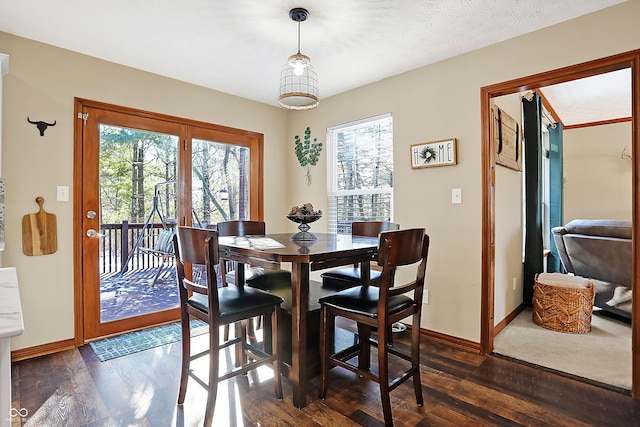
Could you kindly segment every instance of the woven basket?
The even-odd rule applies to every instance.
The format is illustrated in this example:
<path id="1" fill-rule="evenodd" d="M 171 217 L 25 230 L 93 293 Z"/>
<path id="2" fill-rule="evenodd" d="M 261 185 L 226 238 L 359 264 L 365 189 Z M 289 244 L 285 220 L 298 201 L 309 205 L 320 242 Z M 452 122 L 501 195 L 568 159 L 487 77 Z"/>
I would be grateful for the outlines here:
<path id="1" fill-rule="evenodd" d="M 541 274 L 536 276 L 533 292 L 533 322 L 545 328 L 559 332 L 578 334 L 589 333 L 591 329 L 591 320 L 595 294 L 593 282 L 583 278 L 553 273 L 555 274 Z"/>

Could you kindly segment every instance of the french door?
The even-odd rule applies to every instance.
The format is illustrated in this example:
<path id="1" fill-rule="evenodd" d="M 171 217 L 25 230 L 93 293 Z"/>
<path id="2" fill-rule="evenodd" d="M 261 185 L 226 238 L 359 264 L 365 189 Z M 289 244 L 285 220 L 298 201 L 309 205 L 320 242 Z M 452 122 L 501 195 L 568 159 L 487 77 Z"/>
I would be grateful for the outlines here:
<path id="1" fill-rule="evenodd" d="M 76 294 L 76 342 L 84 342 L 91 339 L 178 319 L 178 296 L 173 263 L 172 235 L 179 224 L 214 229 L 216 222 L 234 219 L 262 219 L 262 135 L 250 132 L 84 100 L 76 99 L 76 140 L 74 185 L 76 189 L 74 209 Z"/>

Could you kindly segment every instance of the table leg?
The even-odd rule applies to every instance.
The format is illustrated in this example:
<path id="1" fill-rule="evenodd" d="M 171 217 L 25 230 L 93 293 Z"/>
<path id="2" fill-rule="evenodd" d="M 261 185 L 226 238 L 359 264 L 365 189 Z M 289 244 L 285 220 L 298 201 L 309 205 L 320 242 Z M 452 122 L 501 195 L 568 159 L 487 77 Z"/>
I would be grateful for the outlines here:
<path id="1" fill-rule="evenodd" d="M 369 372 L 370 366 L 370 347 L 368 341 L 370 340 L 371 328 L 358 323 L 358 332 L 361 348 L 361 350 L 358 356 L 358 364 L 359 368 Z M 360 272 L 361 282 L 363 286 L 370 286 L 370 280 L 371 262 L 369 261 L 362 261 L 360 264 Z"/>
<path id="2" fill-rule="evenodd" d="M 234 346 L 235 348 L 235 363 L 236 367 L 240 367 L 247 363 L 247 357 L 243 350 L 243 343 L 239 343 Z M 245 267 L 244 263 L 239 263 L 239 261 L 236 265 L 235 278 L 235 286 L 244 286 L 245 280 Z M 236 337 L 241 337 L 246 336 L 247 331 L 242 329 L 242 322 L 236 322 L 235 327 L 235 331 Z M 251 322 L 252 318 L 246 321 Z"/>
<path id="3" fill-rule="evenodd" d="M 306 405 L 307 359 L 307 351 L 306 347 L 307 337 L 307 316 L 309 293 L 309 281 L 310 271 L 308 263 L 292 263 L 292 354 L 292 366 L 290 378 L 293 388 L 293 403 L 295 407 L 302 408 Z"/>
<path id="4" fill-rule="evenodd" d="M 364 261 L 360 263 L 360 271 L 361 283 L 366 286 L 368 286 L 370 281 L 371 264 L 370 261 Z"/>

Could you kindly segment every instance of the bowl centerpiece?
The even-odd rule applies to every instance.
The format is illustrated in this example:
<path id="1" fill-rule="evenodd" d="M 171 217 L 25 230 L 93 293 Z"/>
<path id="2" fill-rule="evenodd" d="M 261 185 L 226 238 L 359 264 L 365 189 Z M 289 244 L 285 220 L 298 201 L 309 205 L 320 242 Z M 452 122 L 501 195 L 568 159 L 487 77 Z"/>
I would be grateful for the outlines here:
<path id="1" fill-rule="evenodd" d="M 300 224 L 297 228 L 301 231 L 291 236 L 291 240 L 296 241 L 313 241 L 317 240 L 317 237 L 308 231 L 310 228 L 309 224 L 316 221 L 322 217 L 322 212 L 319 210 L 316 212 L 310 202 L 302 205 L 292 207 L 289 213 L 286 217 L 293 222 Z"/>

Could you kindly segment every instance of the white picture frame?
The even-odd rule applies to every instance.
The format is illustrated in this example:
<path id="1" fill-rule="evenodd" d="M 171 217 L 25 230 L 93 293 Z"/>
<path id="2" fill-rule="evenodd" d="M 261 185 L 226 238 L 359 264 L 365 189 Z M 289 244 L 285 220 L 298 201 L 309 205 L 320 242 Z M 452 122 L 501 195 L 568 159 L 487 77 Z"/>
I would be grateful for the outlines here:
<path id="1" fill-rule="evenodd" d="M 411 167 L 415 169 L 432 167 L 453 165 L 457 164 L 457 142 L 456 138 L 447 139 L 410 145 Z"/>

